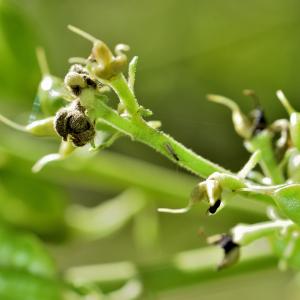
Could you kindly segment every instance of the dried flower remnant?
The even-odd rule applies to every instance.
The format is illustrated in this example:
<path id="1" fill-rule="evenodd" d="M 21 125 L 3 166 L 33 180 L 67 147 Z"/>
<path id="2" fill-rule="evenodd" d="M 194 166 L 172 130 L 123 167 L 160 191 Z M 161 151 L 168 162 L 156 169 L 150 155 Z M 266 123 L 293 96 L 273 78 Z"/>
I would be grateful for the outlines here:
<path id="1" fill-rule="evenodd" d="M 240 248 L 239 244 L 235 243 L 230 235 L 226 234 L 222 234 L 218 235 L 212 236 L 208 238 L 208 243 L 211 244 L 220 246 L 224 251 L 224 256 L 217 269 L 220 270 L 231 266 L 238 262 L 240 255 Z"/>
<path id="2" fill-rule="evenodd" d="M 258 134 L 262 131 L 266 129 L 268 127 L 268 123 L 263 109 L 260 103 L 260 101 L 257 95 L 254 90 L 249 89 L 245 89 L 243 92 L 244 95 L 252 98 L 254 102 L 255 107 L 250 113 L 250 117 L 252 125 L 252 136 L 254 136 Z"/>

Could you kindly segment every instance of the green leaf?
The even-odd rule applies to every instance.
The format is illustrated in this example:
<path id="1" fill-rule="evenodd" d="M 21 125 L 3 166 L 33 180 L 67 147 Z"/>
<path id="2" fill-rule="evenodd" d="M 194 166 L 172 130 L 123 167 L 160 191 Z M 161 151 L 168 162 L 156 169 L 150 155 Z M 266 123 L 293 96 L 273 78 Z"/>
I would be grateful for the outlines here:
<path id="1" fill-rule="evenodd" d="M 61 108 L 67 105 L 68 102 L 63 98 L 67 93 L 64 87 L 64 82 L 60 78 L 50 75 L 46 75 L 42 79 L 38 88 L 37 94 L 33 104 L 32 111 L 29 122 L 51 116 L 54 116 L 57 111 Z"/>
<path id="2" fill-rule="evenodd" d="M 54 262 L 46 250 L 38 239 L 34 235 L 8 227 L 0 223 L 0 300 L 36 300 L 40 299 L 47 300 L 61 300 L 61 285 L 55 278 L 57 271 Z"/>
<path id="3" fill-rule="evenodd" d="M 59 283 L 55 280 L 39 277 L 35 275 L 22 271 L 9 269 L 5 268 L 0 268 L 0 299 L 3 300 L 62 300 L 61 287 Z"/>
<path id="4" fill-rule="evenodd" d="M 0 223 L 0 270 L 4 267 L 6 268 L 15 269 L 44 277 L 53 278 L 56 272 L 56 267 L 53 260 L 48 253 L 41 243 L 34 235 L 16 230 L 8 227 Z"/>
<path id="5" fill-rule="evenodd" d="M 16 168 L 13 169 L 1 170 L 0 193 L 0 204 L 1 208 L 0 213 L 0 219 L 17 226 L 26 228 L 45 235 L 51 235 L 54 233 L 63 233 L 64 225 L 64 216 L 66 203 L 65 199 L 65 195 L 59 187 L 32 174 L 29 169 L 22 173 Z"/>
<path id="6" fill-rule="evenodd" d="M 292 184 L 279 189 L 274 192 L 274 199 L 279 208 L 284 212 L 287 217 L 299 225 L 300 223 L 300 185 L 298 184 Z"/>
<path id="7" fill-rule="evenodd" d="M 22 11 L 10 1 L 2 0 L 0 2 L 0 64 L 1 66 L 0 81 L 1 94 L 5 93 L 6 94 L 15 97 L 15 96 L 26 99 L 25 95 L 29 96 L 34 94 L 34 85 L 38 75 L 37 65 L 35 56 L 36 38 L 33 27 Z"/>
<path id="8" fill-rule="evenodd" d="M 291 248 L 291 237 L 290 235 L 286 235 L 284 236 L 276 234 L 270 238 L 271 244 L 274 252 L 277 257 L 284 260 L 288 266 L 294 269 L 300 270 L 300 241 L 298 237 L 297 240 L 296 238 Z M 287 258 L 285 256 L 288 248 L 290 248 L 290 252 Z"/>

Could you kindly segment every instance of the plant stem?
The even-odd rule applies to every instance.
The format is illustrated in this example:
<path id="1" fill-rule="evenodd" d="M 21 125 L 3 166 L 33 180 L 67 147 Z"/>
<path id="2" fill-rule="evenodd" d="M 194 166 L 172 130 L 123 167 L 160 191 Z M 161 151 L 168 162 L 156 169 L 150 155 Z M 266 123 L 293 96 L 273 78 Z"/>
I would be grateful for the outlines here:
<path id="1" fill-rule="evenodd" d="M 125 106 L 130 115 L 134 118 L 139 117 L 138 112 L 139 110 L 139 106 L 134 94 L 132 90 L 128 86 L 128 84 L 123 74 L 119 74 L 113 78 L 109 81 L 109 85 L 111 86 L 118 96 L 120 100 Z"/>
<path id="2" fill-rule="evenodd" d="M 272 145 L 272 133 L 266 130 L 264 130 L 251 139 L 246 142 L 246 146 L 250 152 L 254 152 L 260 149 L 261 155 L 260 165 L 265 175 L 271 178 L 273 184 L 280 184 L 284 183 L 284 178 L 281 170 L 276 160 L 274 152 Z"/>
<path id="3" fill-rule="evenodd" d="M 157 205 L 163 205 L 182 206 L 182 203 L 187 202 L 190 194 L 198 180 L 186 174 L 176 172 L 139 160 L 114 153 L 110 151 L 104 152 L 99 155 L 82 155 L 82 153 L 75 153 L 65 160 L 53 163 L 43 169 L 39 176 L 58 184 L 70 184 L 101 191 L 105 188 L 111 190 L 121 190 L 130 187 L 135 187 L 144 191 L 155 199 L 159 200 Z M 19 135 L 18 140 L 22 147 L 22 152 L 15 145 L 15 140 L 9 132 L 1 131 L 1 142 L 5 149 L 0 147 L 0 157 L 5 157 L 10 168 L 15 168 L 28 171 L 37 158 L 50 151 L 49 148 L 34 139 L 29 140 Z M 265 203 L 272 204 L 272 197 L 259 192 L 254 196 L 252 192 L 246 191 L 242 191 L 238 193 L 232 193 L 232 199 L 227 202 L 228 208 L 263 217 L 266 208 Z M 257 200 L 254 206 L 253 200 Z"/>
<path id="4" fill-rule="evenodd" d="M 296 225 L 290 220 L 283 220 L 279 219 L 274 221 L 269 221 L 248 225 L 244 224 L 240 224 L 231 229 L 231 233 L 233 237 L 234 242 L 240 245 L 248 245 L 254 241 L 272 234 L 277 234 L 281 231 L 285 230 Z"/>
<path id="5" fill-rule="evenodd" d="M 119 114 L 102 102 L 98 101 L 95 108 L 94 113 L 98 121 L 105 123 L 132 138 L 149 146 L 162 154 L 178 165 L 198 176 L 206 178 L 214 172 L 222 172 L 228 173 L 230 172 L 221 167 L 198 155 L 175 140 L 170 136 L 160 131 L 154 129 L 147 125 L 147 123 L 141 119 L 137 120 L 130 120 L 120 116 Z"/>

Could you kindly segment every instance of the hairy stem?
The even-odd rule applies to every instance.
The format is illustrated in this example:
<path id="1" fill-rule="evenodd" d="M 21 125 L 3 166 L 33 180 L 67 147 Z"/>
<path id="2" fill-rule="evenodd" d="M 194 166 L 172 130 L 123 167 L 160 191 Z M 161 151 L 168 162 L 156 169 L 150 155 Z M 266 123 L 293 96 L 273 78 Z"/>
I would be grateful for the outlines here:
<path id="1" fill-rule="evenodd" d="M 76 153 L 64 161 L 60 161 L 49 165 L 39 175 L 46 179 L 60 184 L 64 183 L 74 185 L 78 184 L 87 188 L 103 190 L 104 185 L 107 189 L 118 190 L 130 187 L 129 186 L 138 188 L 153 196 L 153 199 L 159 199 L 159 205 L 165 204 L 176 206 L 181 205 L 183 201 L 188 201 L 189 195 L 198 180 L 186 174 L 171 171 L 155 165 L 113 153 L 111 151 L 101 153 L 101 155 L 82 155 L 82 153 Z M 18 139 L 22 147 L 23 151 L 19 151 L 19 147 L 15 147 L 14 140 L 9 132 L 1 131 L 2 144 L 6 149 L 0 147 L 0 157 L 10 157 L 6 161 L 13 168 L 22 166 L 22 170 L 29 169 L 36 159 L 45 153 L 49 152 L 48 147 L 34 140 L 29 140 L 18 135 Z M 233 199 L 227 202 L 228 207 L 234 209 L 255 215 L 261 215 L 263 218 L 266 207 L 264 203 L 273 204 L 272 198 L 261 191 L 255 192 L 242 190 L 231 194 Z M 253 200 L 257 202 L 253 206 Z"/>
<path id="2" fill-rule="evenodd" d="M 123 74 L 119 74 L 110 81 L 109 80 L 109 85 L 111 86 L 118 96 L 120 100 L 125 106 L 128 112 L 131 116 L 135 118 L 138 117 L 139 106 L 132 89 L 129 88 L 126 80 Z"/>
<path id="3" fill-rule="evenodd" d="M 92 112 L 99 122 L 102 122 L 114 128 L 135 140 L 144 143 L 162 154 L 178 165 L 193 173 L 198 176 L 206 178 L 214 172 L 223 172 L 228 173 L 230 172 L 221 167 L 198 155 L 175 140 L 170 136 L 160 131 L 154 129 L 148 126 L 146 122 L 140 119 L 134 120 L 130 120 L 122 117 L 115 111 L 102 102 L 98 101 L 95 108 L 94 112 Z"/>

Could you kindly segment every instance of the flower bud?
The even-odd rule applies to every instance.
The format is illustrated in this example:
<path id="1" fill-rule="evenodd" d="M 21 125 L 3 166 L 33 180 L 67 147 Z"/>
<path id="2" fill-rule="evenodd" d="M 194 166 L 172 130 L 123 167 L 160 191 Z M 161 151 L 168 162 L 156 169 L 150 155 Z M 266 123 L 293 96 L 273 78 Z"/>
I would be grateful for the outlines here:
<path id="1" fill-rule="evenodd" d="M 100 40 L 81 30 L 73 26 L 68 26 L 72 31 L 93 43 L 92 51 L 89 60 L 91 64 L 91 69 L 95 76 L 101 79 L 108 80 L 122 72 L 122 71 L 127 64 L 127 57 L 123 52 L 129 50 L 129 46 L 122 44 L 118 44 L 115 49 L 116 56 L 114 56 L 109 48 L 105 43 Z"/>
<path id="2" fill-rule="evenodd" d="M 110 50 L 105 43 L 99 41 L 95 42 L 92 51 L 92 57 L 96 59 L 96 64 L 92 68 L 93 73 L 99 78 L 107 79 L 108 81 L 112 77 L 122 72 L 124 68 L 127 64 L 127 56 L 122 51 L 128 51 L 129 47 L 125 45 L 121 44 L 116 46 L 116 56 L 113 56 Z"/>

